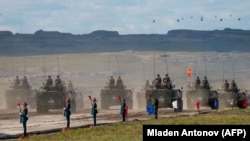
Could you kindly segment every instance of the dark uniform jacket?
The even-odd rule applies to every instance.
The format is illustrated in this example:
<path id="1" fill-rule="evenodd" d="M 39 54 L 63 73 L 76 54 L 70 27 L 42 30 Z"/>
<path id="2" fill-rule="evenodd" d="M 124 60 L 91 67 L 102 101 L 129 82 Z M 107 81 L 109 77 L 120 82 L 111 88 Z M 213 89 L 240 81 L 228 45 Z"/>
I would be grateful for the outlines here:
<path id="1" fill-rule="evenodd" d="M 126 103 L 124 101 L 121 105 L 120 114 L 126 113 L 125 112 L 126 108 Z"/>
<path id="2" fill-rule="evenodd" d="M 69 116 L 71 115 L 71 111 L 70 110 L 71 106 L 69 102 L 65 108 L 64 112 L 64 116 L 68 117 Z"/>
<path id="3" fill-rule="evenodd" d="M 23 111 L 20 116 L 20 123 L 27 122 L 28 118 L 27 114 L 28 116 L 28 109 L 26 108 L 24 109 L 23 110 Z"/>
<path id="4" fill-rule="evenodd" d="M 95 102 L 92 107 L 91 114 L 94 115 L 98 113 L 97 106 L 97 104 Z"/>

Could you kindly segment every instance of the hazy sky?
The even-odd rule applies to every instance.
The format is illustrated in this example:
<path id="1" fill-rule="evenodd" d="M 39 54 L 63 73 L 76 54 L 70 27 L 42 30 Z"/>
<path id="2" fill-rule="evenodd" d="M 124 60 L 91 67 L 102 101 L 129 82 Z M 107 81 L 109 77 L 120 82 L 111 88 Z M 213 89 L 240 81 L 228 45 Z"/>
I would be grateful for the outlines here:
<path id="1" fill-rule="evenodd" d="M 86 34 L 96 30 L 102 30 L 117 31 L 121 34 L 139 34 L 144 33 L 149 34 L 153 33 L 166 34 L 169 30 L 178 29 L 211 30 L 229 28 L 233 28 L 249 30 L 250 20 L 250 0 L 0 0 L 0 30 L 6 30 L 11 31 L 14 33 L 28 33 L 32 34 L 38 30 L 63 32 L 75 34 Z M 203 16 L 203 21 L 200 20 Z"/>

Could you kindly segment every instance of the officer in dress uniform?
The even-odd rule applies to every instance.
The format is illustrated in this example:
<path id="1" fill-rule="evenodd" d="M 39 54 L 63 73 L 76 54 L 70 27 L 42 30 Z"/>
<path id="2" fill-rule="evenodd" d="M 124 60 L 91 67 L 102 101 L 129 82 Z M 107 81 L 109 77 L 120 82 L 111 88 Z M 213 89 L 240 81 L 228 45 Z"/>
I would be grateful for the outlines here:
<path id="1" fill-rule="evenodd" d="M 125 99 L 123 99 L 123 102 L 121 104 L 120 114 L 122 115 L 122 121 L 125 122 L 126 110 L 126 106 Z"/>
<path id="2" fill-rule="evenodd" d="M 97 107 L 97 105 L 96 100 L 97 102 L 96 98 L 94 98 L 92 104 L 91 115 L 92 113 L 93 118 L 94 126 L 96 126 L 96 117 L 98 112 Z"/>
<path id="3" fill-rule="evenodd" d="M 67 130 L 70 126 L 70 121 L 71 111 L 70 110 L 71 106 L 70 101 L 72 100 L 68 99 L 65 107 L 64 108 L 64 115 L 66 118 L 67 124 L 67 128 L 66 126 Z"/>
<path id="4" fill-rule="evenodd" d="M 26 137 L 27 135 L 27 128 L 28 114 L 27 104 L 25 101 L 23 104 L 23 109 L 22 111 L 20 107 L 20 123 L 22 123 L 24 132 L 23 131 L 23 136 L 21 137 Z"/>

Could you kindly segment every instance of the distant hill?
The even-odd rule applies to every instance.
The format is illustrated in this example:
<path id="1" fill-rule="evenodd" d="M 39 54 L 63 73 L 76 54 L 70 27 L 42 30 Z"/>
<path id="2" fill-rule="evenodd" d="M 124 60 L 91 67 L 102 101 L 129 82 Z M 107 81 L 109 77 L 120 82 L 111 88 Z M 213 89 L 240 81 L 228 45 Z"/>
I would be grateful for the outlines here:
<path id="1" fill-rule="evenodd" d="M 40 55 L 44 54 L 67 53 L 78 53 L 82 52 L 86 53 L 101 52 L 113 52 L 129 50 L 138 51 L 208 51 L 229 52 L 233 51 L 250 52 L 250 30 L 230 29 L 229 28 L 222 30 L 203 31 L 199 30 L 172 30 L 165 34 L 133 34 L 121 35 L 116 31 L 111 31 L 99 30 L 88 34 L 78 35 L 74 35 L 70 33 L 62 33 L 55 31 L 43 31 L 41 30 L 37 31 L 33 34 L 14 34 L 9 31 L 0 31 L 0 55 Z"/>

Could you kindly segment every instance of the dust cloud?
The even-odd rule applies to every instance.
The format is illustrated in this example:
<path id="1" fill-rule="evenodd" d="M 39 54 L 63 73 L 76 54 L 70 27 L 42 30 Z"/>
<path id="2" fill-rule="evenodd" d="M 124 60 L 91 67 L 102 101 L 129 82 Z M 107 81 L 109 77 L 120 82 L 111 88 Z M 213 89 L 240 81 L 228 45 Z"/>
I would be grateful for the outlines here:
<path id="1" fill-rule="evenodd" d="M 248 61 L 250 57 L 250 53 L 230 52 L 226 53 L 210 52 L 147 52 L 125 51 L 125 52 L 76 54 L 41 55 L 39 56 L 22 56 L 12 57 L 13 59 L 12 64 L 9 56 L 1 56 L 0 69 L 2 75 L 0 77 L 1 88 L 0 95 L 1 109 L 6 108 L 6 104 L 5 91 L 13 80 L 12 78 L 17 75 L 21 77 L 26 75 L 29 81 L 32 85 L 32 89 L 39 89 L 43 82 L 45 82 L 47 75 L 51 75 L 54 80 L 58 74 L 65 83 L 71 80 L 76 88 L 80 89 L 84 105 L 83 105 L 82 109 L 90 109 L 91 103 L 88 97 L 90 95 L 97 98 L 97 104 L 101 106 L 100 90 L 104 88 L 111 76 L 117 77 L 121 76 L 126 87 L 126 89 L 131 89 L 133 92 L 133 109 L 145 109 L 146 107 L 145 95 L 143 94 L 142 87 L 148 79 L 150 83 L 155 78 L 156 74 L 160 74 L 163 78 L 167 72 L 177 89 L 183 87 L 184 89 L 183 99 L 184 109 L 187 108 L 187 99 L 194 99 L 197 97 L 186 97 L 185 95 L 187 83 L 193 82 L 197 75 L 202 78 L 206 75 L 213 89 L 220 89 L 225 79 L 229 81 L 235 80 L 241 90 L 247 90 L 248 88 L 250 73 L 250 62 Z M 187 68 L 192 67 L 192 78 L 187 78 Z M 25 68 L 24 65 L 23 58 L 25 58 Z"/>

